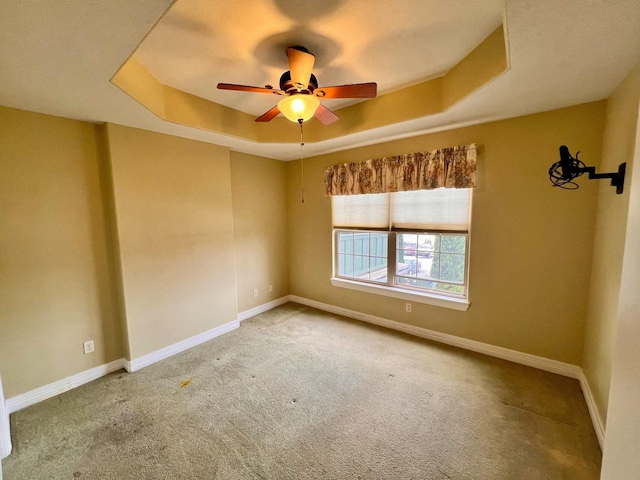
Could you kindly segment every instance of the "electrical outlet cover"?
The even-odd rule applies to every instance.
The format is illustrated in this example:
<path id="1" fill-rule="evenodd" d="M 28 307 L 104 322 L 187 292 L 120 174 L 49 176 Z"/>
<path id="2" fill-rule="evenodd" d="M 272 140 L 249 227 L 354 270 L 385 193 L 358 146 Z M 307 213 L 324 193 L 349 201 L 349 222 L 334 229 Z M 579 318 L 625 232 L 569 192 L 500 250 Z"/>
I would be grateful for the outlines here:
<path id="1" fill-rule="evenodd" d="M 92 353 L 95 351 L 94 342 L 95 341 L 91 340 L 83 343 L 84 350 L 84 354 L 87 354 Z"/>

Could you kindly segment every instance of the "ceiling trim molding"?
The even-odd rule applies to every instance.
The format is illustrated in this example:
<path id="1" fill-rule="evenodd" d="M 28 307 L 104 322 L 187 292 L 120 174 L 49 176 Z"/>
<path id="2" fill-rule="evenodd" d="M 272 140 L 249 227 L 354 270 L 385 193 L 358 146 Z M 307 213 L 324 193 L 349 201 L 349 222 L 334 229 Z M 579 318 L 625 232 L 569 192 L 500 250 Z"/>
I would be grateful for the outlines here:
<path id="1" fill-rule="evenodd" d="M 310 121 L 305 133 L 308 142 L 321 142 L 425 117 L 445 112 L 509 70 L 510 66 L 505 29 L 502 24 L 445 75 L 337 110 L 341 121 L 325 126 L 316 121 Z M 263 144 L 278 144 L 295 143 L 299 141 L 298 130 L 290 127 L 290 122 L 283 118 L 276 118 L 267 123 L 256 123 L 253 116 L 163 84 L 137 59 L 134 52 L 125 62 L 111 79 L 112 83 L 147 109 L 163 120 L 182 125 Z"/>

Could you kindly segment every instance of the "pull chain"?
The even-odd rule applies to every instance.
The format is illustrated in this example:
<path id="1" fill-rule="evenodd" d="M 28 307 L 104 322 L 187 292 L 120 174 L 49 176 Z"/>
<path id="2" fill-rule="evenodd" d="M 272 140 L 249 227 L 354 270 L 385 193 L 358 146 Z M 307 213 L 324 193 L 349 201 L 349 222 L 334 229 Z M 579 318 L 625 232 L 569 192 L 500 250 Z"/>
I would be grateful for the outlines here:
<path id="1" fill-rule="evenodd" d="M 300 135 L 301 157 L 301 203 L 305 204 L 304 203 L 304 153 L 303 148 L 304 144 L 303 135 L 303 119 L 298 120 L 300 127 Z"/>

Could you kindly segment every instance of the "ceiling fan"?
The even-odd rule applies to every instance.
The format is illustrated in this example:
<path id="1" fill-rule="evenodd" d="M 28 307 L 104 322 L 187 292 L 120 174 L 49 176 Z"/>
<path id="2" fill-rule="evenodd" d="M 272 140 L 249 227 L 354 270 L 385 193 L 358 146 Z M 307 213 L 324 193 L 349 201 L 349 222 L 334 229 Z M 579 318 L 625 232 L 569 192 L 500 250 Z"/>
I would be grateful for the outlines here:
<path id="1" fill-rule="evenodd" d="M 259 122 L 268 122 L 281 113 L 290 120 L 300 124 L 314 117 L 326 125 L 331 124 L 340 118 L 335 113 L 320 103 L 321 98 L 333 99 L 340 98 L 375 98 L 377 93 L 377 84 L 373 82 L 367 83 L 332 86 L 319 88 L 317 80 L 312 71 L 316 57 L 303 47 L 296 46 L 287 48 L 289 70 L 280 77 L 280 89 L 275 89 L 270 85 L 259 87 L 222 83 L 217 84 L 217 89 L 273 94 L 285 97 L 277 105 L 254 121 Z"/>

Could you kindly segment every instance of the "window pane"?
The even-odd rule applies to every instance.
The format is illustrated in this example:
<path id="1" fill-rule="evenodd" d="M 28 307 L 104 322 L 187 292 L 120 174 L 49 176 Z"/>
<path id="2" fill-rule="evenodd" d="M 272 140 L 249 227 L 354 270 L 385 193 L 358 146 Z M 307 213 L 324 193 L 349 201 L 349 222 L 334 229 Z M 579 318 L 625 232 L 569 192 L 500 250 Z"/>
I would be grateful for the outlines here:
<path id="1" fill-rule="evenodd" d="M 406 250 L 398 250 L 397 253 L 396 271 L 398 275 L 415 276 L 420 267 L 415 253 L 412 254 L 407 252 Z"/>
<path id="2" fill-rule="evenodd" d="M 429 278 L 438 279 L 440 278 L 440 254 L 436 253 L 434 253 L 432 261 L 430 271 L 424 276 L 428 276 Z"/>
<path id="3" fill-rule="evenodd" d="M 353 253 L 353 233 L 349 232 L 339 232 L 339 242 L 338 251 L 341 253 Z"/>
<path id="4" fill-rule="evenodd" d="M 436 243 L 436 235 L 430 235 L 422 234 L 418 236 L 418 250 L 420 256 L 429 256 L 428 253 L 433 251 Z"/>
<path id="5" fill-rule="evenodd" d="M 338 275 L 348 276 L 352 275 L 353 270 L 352 265 L 352 255 L 339 254 L 338 263 Z"/>
<path id="6" fill-rule="evenodd" d="M 465 295 L 465 263 L 466 235 L 457 235 L 429 233 L 412 234 L 398 233 L 399 238 L 402 234 L 403 248 L 397 248 L 396 285 L 426 290 L 431 290 L 447 294 L 460 295 Z M 414 255 L 413 244 L 413 235 L 416 235 L 417 250 Z"/>
<path id="7" fill-rule="evenodd" d="M 432 290 L 462 295 L 464 294 L 464 287 L 461 285 L 454 285 L 445 283 L 426 280 L 398 277 L 397 285 L 400 285 Z"/>
<path id="8" fill-rule="evenodd" d="M 406 278 L 398 277 L 398 285 L 409 285 L 414 287 L 430 289 L 436 289 L 436 282 L 417 279 Z"/>
<path id="9" fill-rule="evenodd" d="M 354 256 L 354 271 L 353 275 L 356 277 L 368 279 L 369 267 L 369 258 L 364 256 L 359 256 Z"/>
<path id="10" fill-rule="evenodd" d="M 369 255 L 369 233 L 354 233 L 354 253 L 360 255 Z"/>
<path id="11" fill-rule="evenodd" d="M 417 256 L 417 252 L 415 247 L 409 246 L 406 248 L 397 250 L 397 258 L 398 262 L 406 263 L 410 260 L 415 260 Z"/>
<path id="12" fill-rule="evenodd" d="M 397 235 L 397 249 L 404 249 L 406 253 L 410 254 L 415 255 L 417 251 L 417 234 L 404 234 L 402 233 Z"/>
<path id="13" fill-rule="evenodd" d="M 403 248 L 403 245 L 411 245 L 415 246 L 417 242 L 417 234 L 412 234 L 414 233 L 409 234 L 405 233 L 402 233 L 398 234 L 398 246 L 402 248 Z"/>
<path id="14" fill-rule="evenodd" d="M 384 233 L 375 233 L 371 232 L 370 235 L 370 255 L 382 257 L 387 257 L 387 252 L 388 234 Z"/>
<path id="15" fill-rule="evenodd" d="M 441 250 L 441 235 L 437 234 L 438 235 L 434 235 L 434 249 L 437 253 L 438 252 Z"/>
<path id="16" fill-rule="evenodd" d="M 387 254 L 388 234 L 383 232 L 337 231 L 337 275 L 358 280 L 374 281 L 387 284 L 388 273 L 387 268 L 388 263 Z"/>
<path id="17" fill-rule="evenodd" d="M 370 257 L 370 279 L 376 281 L 387 282 L 387 258 L 375 257 Z"/>
<path id="18" fill-rule="evenodd" d="M 352 276 L 353 274 L 353 255 L 340 255 L 340 269 L 341 275 Z"/>
<path id="19" fill-rule="evenodd" d="M 461 235 L 442 235 L 441 243 L 441 247 L 443 252 L 457 253 L 464 254 L 466 246 L 466 237 Z"/>
<path id="20" fill-rule="evenodd" d="M 435 283 L 435 289 L 439 291 L 452 293 L 459 294 L 464 294 L 464 287 L 461 285 L 454 285 L 442 283 L 437 282 L 439 283 Z"/>
<path id="21" fill-rule="evenodd" d="M 440 256 L 440 279 L 442 280 L 459 283 L 464 283 L 464 275 L 465 259 L 464 255 L 442 253 Z"/>
<path id="22" fill-rule="evenodd" d="M 432 267 L 434 260 L 434 256 L 433 252 L 421 252 L 426 253 L 430 256 L 427 257 L 421 256 L 419 251 L 418 261 L 420 265 L 417 276 L 420 278 L 432 278 L 431 271 L 432 271 Z"/>
<path id="23" fill-rule="evenodd" d="M 397 280 L 397 284 L 399 285 L 403 285 L 415 287 L 423 287 L 422 283 L 421 281 L 414 278 L 398 277 Z M 429 282 L 432 283 L 434 282 Z"/>
<path id="24" fill-rule="evenodd" d="M 403 232 L 395 234 L 373 231 L 338 231 L 336 235 L 337 275 L 355 280 L 385 284 L 392 280 L 399 286 L 455 295 L 465 295 L 465 260 L 467 236 L 462 234 Z M 387 252 L 390 239 L 389 235 L 395 236 L 396 246 L 396 265 L 390 265 Z M 394 268 L 394 276 L 389 277 L 389 268 Z"/>

